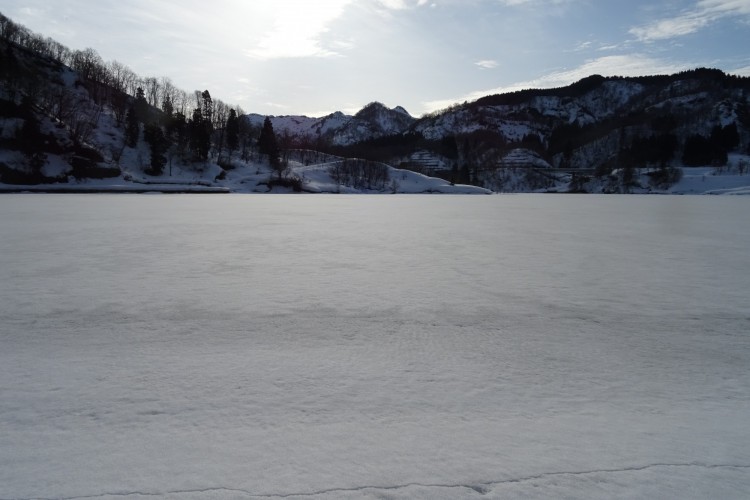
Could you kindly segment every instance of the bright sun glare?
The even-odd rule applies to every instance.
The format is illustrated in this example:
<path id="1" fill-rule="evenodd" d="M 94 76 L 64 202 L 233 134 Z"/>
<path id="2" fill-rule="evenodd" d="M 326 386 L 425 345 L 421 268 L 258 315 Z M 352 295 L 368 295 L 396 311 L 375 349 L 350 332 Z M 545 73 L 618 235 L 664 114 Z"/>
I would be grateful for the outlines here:
<path id="1" fill-rule="evenodd" d="M 260 59 L 299 57 L 319 57 L 335 55 L 333 51 L 322 46 L 319 37 L 323 33 L 325 33 L 330 22 L 342 15 L 346 6 L 351 3 L 351 0 L 330 0 L 314 3 L 295 0 L 282 0 L 262 6 L 263 14 L 271 20 L 269 27 L 262 35 L 256 46 L 247 51 L 250 56 Z"/>

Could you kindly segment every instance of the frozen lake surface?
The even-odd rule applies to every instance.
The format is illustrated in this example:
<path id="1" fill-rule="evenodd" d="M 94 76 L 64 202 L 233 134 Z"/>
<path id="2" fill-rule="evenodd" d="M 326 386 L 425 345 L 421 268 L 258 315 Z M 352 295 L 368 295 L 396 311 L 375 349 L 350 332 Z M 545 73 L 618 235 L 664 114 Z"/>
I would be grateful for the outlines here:
<path id="1" fill-rule="evenodd" d="M 0 499 L 83 498 L 255 499 L 260 498 L 366 499 L 651 498 L 748 498 L 750 477 L 750 198 L 564 195 L 481 196 L 0 195 Z"/>

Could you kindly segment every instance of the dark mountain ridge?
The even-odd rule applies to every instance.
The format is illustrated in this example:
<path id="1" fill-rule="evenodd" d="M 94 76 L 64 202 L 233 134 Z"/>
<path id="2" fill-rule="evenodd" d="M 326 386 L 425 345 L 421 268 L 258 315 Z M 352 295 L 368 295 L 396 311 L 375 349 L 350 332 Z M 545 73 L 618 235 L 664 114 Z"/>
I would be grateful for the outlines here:
<path id="1" fill-rule="evenodd" d="M 653 136 L 672 134 L 677 142 L 667 162 L 680 161 L 691 136 L 711 137 L 727 127 L 737 130 L 738 139 L 727 151 L 746 152 L 750 141 L 748 135 L 750 78 L 729 75 L 718 69 L 698 68 L 674 74 L 630 77 L 592 75 L 568 86 L 548 89 L 530 89 L 488 96 L 425 115 L 418 119 L 396 120 L 398 108 L 391 110 L 378 103 L 372 103 L 352 117 L 337 113 L 339 121 L 331 128 L 311 127 L 301 130 L 300 122 L 331 122 L 333 115 L 319 119 L 306 118 L 290 127 L 288 117 L 276 117 L 274 125 L 301 139 L 313 134 L 323 148 L 328 147 L 341 155 L 351 151 L 376 160 L 400 163 L 417 149 L 426 149 L 445 157 L 445 141 L 455 140 L 457 152 L 447 159 L 478 170 L 491 169 L 500 156 L 517 147 L 530 148 L 556 168 L 607 169 L 607 165 L 617 166 L 613 158 L 627 156 L 628 151 Z M 658 160 L 648 159 L 642 166 L 663 162 L 660 156 Z M 388 120 L 379 119 L 385 111 L 390 112 Z"/>
<path id="2" fill-rule="evenodd" d="M 596 171 L 601 176 L 620 168 L 663 167 L 685 165 L 726 164 L 728 152 L 747 153 L 750 145 L 750 78 L 728 75 L 717 69 L 699 68 L 675 74 L 638 77 L 605 77 L 595 74 L 569 86 L 552 89 L 533 89 L 484 97 L 472 102 L 456 105 L 423 117 L 409 128 L 407 132 L 420 134 L 427 141 L 437 144 L 451 137 L 457 141 L 456 163 L 476 179 L 481 181 L 483 171 L 492 171 L 510 151 L 524 147 L 542 156 L 552 167 L 569 170 L 576 169 Z M 706 140 L 708 154 L 696 159 L 693 144 Z"/>

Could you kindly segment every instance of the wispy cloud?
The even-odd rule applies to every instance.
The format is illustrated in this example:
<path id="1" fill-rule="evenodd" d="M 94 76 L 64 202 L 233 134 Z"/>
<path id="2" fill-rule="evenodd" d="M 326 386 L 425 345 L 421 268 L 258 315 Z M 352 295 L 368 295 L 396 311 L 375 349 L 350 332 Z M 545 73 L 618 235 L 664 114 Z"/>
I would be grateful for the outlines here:
<path id="1" fill-rule="evenodd" d="M 658 20 L 644 26 L 630 28 L 629 33 L 635 36 L 639 41 L 650 42 L 684 36 L 696 32 L 721 19 L 733 16 L 750 16 L 750 0 L 702 0 L 697 2 L 693 8 L 682 12 L 676 16 Z"/>
<path id="2" fill-rule="evenodd" d="M 492 69 L 497 67 L 499 63 L 495 60 L 481 60 L 473 64 L 483 69 Z"/>
<path id="3" fill-rule="evenodd" d="M 629 30 L 629 33 L 633 35 L 640 41 L 649 42 L 673 38 L 690 34 L 696 32 L 709 24 L 716 19 L 714 16 L 708 16 L 704 13 L 691 12 L 674 18 L 660 20 L 644 27 L 636 27 Z"/>
<path id="4" fill-rule="evenodd" d="M 533 88 L 552 88 L 566 86 L 583 78 L 595 74 L 601 74 L 607 76 L 636 76 L 673 73 L 694 67 L 694 65 L 673 63 L 634 53 L 633 55 L 623 55 L 607 56 L 591 60 L 573 69 L 552 72 L 535 79 L 516 83 L 506 86 L 472 92 L 458 98 L 430 101 L 423 103 L 425 113 L 447 107 L 457 102 L 472 101 L 488 95 L 504 93 Z"/>
<path id="5" fill-rule="evenodd" d="M 402 10 L 409 9 L 417 7 L 422 7 L 428 4 L 428 0 L 376 0 L 375 3 L 380 5 L 380 6 L 390 10 Z"/>
<path id="6" fill-rule="evenodd" d="M 499 3 L 508 6 L 529 6 L 540 7 L 544 5 L 560 6 L 561 5 L 572 3 L 579 0 L 499 0 Z"/>
<path id="7" fill-rule="evenodd" d="M 750 77 L 750 66 L 744 66 L 746 67 L 736 68 L 738 69 L 728 71 L 728 73 L 740 76 Z"/>
<path id="8" fill-rule="evenodd" d="M 358 6 L 363 7 L 373 14 L 389 19 L 391 19 L 396 15 L 405 11 L 413 10 L 427 6 L 435 7 L 435 4 L 430 4 L 428 0 L 358 0 Z"/>
<path id="9" fill-rule="evenodd" d="M 407 8 L 411 5 L 405 0 L 378 0 L 378 2 L 384 7 L 388 9 L 395 10 L 402 10 Z"/>

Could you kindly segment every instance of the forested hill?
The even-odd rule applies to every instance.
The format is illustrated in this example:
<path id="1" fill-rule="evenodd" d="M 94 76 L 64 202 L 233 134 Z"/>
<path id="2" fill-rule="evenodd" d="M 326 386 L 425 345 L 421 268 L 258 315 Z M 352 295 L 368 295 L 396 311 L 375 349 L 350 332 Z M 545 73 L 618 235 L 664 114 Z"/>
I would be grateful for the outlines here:
<path id="1" fill-rule="evenodd" d="M 279 186 L 342 191 L 347 189 L 401 192 L 407 183 L 405 171 L 441 178 L 444 186 L 467 184 L 498 191 L 667 192 L 692 167 L 712 168 L 711 173 L 745 175 L 750 147 L 750 79 L 725 74 L 720 70 L 702 68 L 671 75 L 620 77 L 590 76 L 569 86 L 553 89 L 533 89 L 484 97 L 416 118 L 400 107 L 390 108 L 374 101 L 352 116 L 336 113 L 323 117 L 263 117 L 222 102 L 207 89 L 188 92 L 177 88 L 168 77 L 140 76 L 118 61 L 105 62 L 94 49 L 72 50 L 45 36 L 36 34 L 0 15 L 0 185 L 61 184 L 96 179 L 104 183 L 190 183 L 198 189 L 261 190 Z M 350 161 L 342 178 L 339 162 L 359 157 L 356 169 Z M 312 158 L 326 159 L 318 166 L 310 163 Z M 415 191 L 427 184 L 415 181 Z M 438 185 L 430 181 L 428 192 Z"/>
<path id="2" fill-rule="evenodd" d="M 481 98 L 474 102 L 457 105 L 423 118 L 413 129 L 428 138 L 439 139 L 451 134 L 472 140 L 472 135 L 481 135 L 474 143 L 484 143 L 484 148 L 469 147 L 475 154 L 502 153 L 504 149 L 522 146 L 536 151 L 557 168 L 604 169 L 608 166 L 625 166 L 630 163 L 641 165 L 681 162 L 692 166 L 724 161 L 727 152 L 747 150 L 749 143 L 750 109 L 748 102 L 750 79 L 724 74 L 721 70 L 702 68 L 671 75 L 632 77 L 605 77 L 594 75 L 566 87 L 551 89 L 533 89 Z M 701 143 L 703 138 L 711 144 L 711 151 L 704 151 L 705 157 L 695 153 L 693 145 Z"/>
<path id="3" fill-rule="evenodd" d="M 312 134 L 300 127 L 304 120 L 296 122 L 297 129 L 288 128 L 289 132 L 298 142 L 314 144 L 331 152 L 382 161 L 444 177 L 453 181 L 479 185 L 498 191 L 524 191 L 558 187 L 559 175 L 576 175 L 571 190 L 624 192 L 654 189 L 667 189 L 679 179 L 683 167 L 714 167 L 720 173 L 746 173 L 750 149 L 750 78 L 728 75 L 717 69 L 699 68 L 671 75 L 627 77 L 593 75 L 566 87 L 550 89 L 531 89 L 489 96 L 440 110 L 403 125 L 390 135 L 376 134 L 354 141 L 321 141 L 325 134 Z"/>

